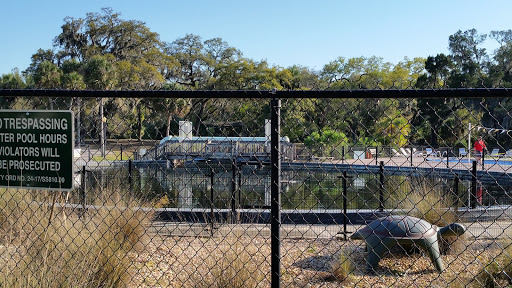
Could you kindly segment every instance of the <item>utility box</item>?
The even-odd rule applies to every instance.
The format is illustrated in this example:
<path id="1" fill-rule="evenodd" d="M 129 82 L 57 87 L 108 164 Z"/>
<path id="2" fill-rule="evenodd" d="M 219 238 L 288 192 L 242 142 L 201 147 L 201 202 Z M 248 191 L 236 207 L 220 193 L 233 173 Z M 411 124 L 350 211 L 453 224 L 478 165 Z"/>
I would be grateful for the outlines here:
<path id="1" fill-rule="evenodd" d="M 179 137 L 183 138 L 185 140 L 189 140 L 193 137 L 192 132 L 192 122 L 188 121 L 179 121 Z"/>
<path id="2" fill-rule="evenodd" d="M 364 151 L 354 151 L 354 159 L 365 159 L 365 155 Z"/>

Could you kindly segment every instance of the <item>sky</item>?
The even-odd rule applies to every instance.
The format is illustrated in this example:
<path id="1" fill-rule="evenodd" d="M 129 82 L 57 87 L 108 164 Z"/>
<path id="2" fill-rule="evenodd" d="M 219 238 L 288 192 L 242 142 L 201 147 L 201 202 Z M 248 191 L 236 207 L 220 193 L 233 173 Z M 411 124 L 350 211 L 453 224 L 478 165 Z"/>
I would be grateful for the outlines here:
<path id="1" fill-rule="evenodd" d="M 204 40 L 219 37 L 242 52 L 245 57 L 257 61 L 266 60 L 271 65 L 285 67 L 300 65 L 318 71 L 326 64 L 340 57 L 348 58 L 377 56 L 394 65 L 405 58 L 426 57 L 448 52 L 448 38 L 459 30 L 463 31 L 475 28 L 482 35 L 494 30 L 512 30 L 510 14 L 512 10 L 512 0 L 502 0 L 477 1 L 471 0 L 431 0 L 427 1 L 393 0 L 384 1 L 372 0 L 351 1 L 345 0 L 273 0 L 246 1 L 242 0 L 143 1 L 123 0 L 89 0 L 85 1 L 53 0 L 19 0 L 4 2 L 0 7 L 0 36 L 0 75 L 10 73 L 15 67 L 22 71 L 29 66 L 33 54 L 39 49 L 53 49 L 52 40 L 60 33 L 65 17 L 85 18 L 87 12 L 100 12 L 102 8 L 108 7 L 121 14 L 121 19 L 143 21 L 150 30 L 159 34 L 162 41 L 171 42 L 188 34 L 198 35 Z M 490 55 L 496 46 L 492 39 L 485 43 Z"/>

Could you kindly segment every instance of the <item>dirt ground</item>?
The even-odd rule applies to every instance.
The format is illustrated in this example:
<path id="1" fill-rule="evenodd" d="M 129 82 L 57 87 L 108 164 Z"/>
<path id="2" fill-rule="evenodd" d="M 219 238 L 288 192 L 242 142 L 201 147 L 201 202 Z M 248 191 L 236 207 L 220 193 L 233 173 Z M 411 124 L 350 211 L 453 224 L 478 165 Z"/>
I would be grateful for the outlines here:
<path id="1" fill-rule="evenodd" d="M 335 239 L 297 239 L 290 238 L 282 240 L 281 251 L 281 268 L 282 280 L 281 287 L 458 287 L 479 287 L 483 285 L 474 279 L 485 264 L 502 251 L 498 243 L 491 240 L 476 240 L 466 241 L 464 249 L 460 252 L 442 256 L 446 269 L 441 273 L 437 272 L 429 258 L 422 253 L 409 255 L 399 251 L 387 254 L 380 262 L 375 273 L 367 274 L 365 259 L 366 255 L 364 241 L 356 240 L 342 241 Z M 229 275 L 238 275 L 245 287 L 270 287 L 270 237 L 236 235 L 226 238 L 158 236 L 153 237 L 147 251 L 135 258 L 135 286 L 146 287 L 223 287 L 221 280 Z M 347 257 L 351 264 L 352 268 L 349 278 L 344 281 L 337 280 L 332 271 L 338 265 L 341 254 Z"/>

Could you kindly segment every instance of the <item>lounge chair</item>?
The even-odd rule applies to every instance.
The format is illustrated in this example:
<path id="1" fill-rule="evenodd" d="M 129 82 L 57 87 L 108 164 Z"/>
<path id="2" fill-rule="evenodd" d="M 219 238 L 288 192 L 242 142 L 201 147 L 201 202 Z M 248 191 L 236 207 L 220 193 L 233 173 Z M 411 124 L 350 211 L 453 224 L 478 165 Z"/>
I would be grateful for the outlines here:
<path id="1" fill-rule="evenodd" d="M 411 153 L 410 152 L 410 148 L 400 148 L 400 152 L 404 155 L 402 156 L 409 157 L 410 157 Z"/>
<path id="2" fill-rule="evenodd" d="M 460 158 L 464 157 L 468 155 L 468 153 L 465 148 L 459 148 L 459 158 Z"/>
<path id="3" fill-rule="evenodd" d="M 496 148 L 492 150 L 489 156 L 492 157 L 498 157 L 498 158 L 503 156 L 504 155 L 499 153 L 499 148 Z"/>
<path id="4" fill-rule="evenodd" d="M 392 148 L 391 151 L 391 157 L 402 156 L 396 149 Z"/>
<path id="5" fill-rule="evenodd" d="M 426 151 L 424 156 L 429 157 L 440 157 L 440 156 L 439 152 L 434 150 L 431 148 L 426 148 L 426 150 L 424 151 Z"/>
<path id="6" fill-rule="evenodd" d="M 512 149 L 509 149 L 509 151 L 508 149 L 504 155 L 504 157 L 511 158 L 512 158 Z"/>

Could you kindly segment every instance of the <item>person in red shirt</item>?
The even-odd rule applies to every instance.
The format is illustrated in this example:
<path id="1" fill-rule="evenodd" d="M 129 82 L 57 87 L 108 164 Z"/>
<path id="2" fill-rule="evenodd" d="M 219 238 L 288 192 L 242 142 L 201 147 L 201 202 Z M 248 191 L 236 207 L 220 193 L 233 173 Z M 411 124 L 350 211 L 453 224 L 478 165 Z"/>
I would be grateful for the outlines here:
<path id="1" fill-rule="evenodd" d="M 483 142 L 483 138 L 480 136 L 476 142 L 474 144 L 474 149 L 475 157 L 477 162 L 480 163 L 483 155 L 483 152 L 484 148 L 487 152 L 487 148 L 484 141 Z"/>

